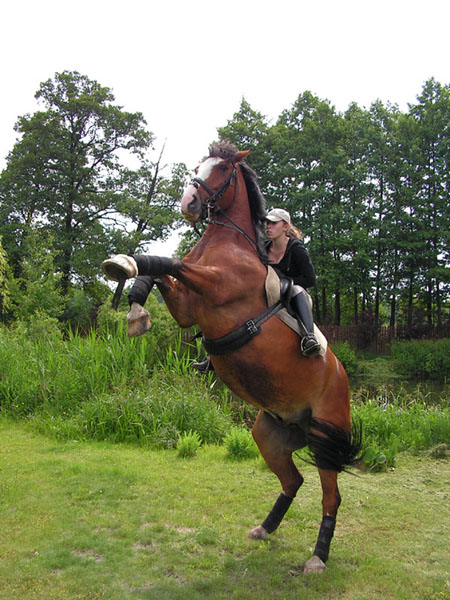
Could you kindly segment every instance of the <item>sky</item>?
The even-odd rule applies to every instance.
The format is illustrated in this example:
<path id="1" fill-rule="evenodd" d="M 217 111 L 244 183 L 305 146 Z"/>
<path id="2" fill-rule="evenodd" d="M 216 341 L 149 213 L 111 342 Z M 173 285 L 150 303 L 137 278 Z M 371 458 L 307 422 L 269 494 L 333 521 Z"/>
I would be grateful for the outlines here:
<path id="1" fill-rule="evenodd" d="M 377 99 L 397 105 L 403 110 L 416 101 L 425 81 L 433 77 L 443 84 L 450 84 L 450 0 L 257 0 L 130 0 L 119 2 L 115 0 L 7 0 L 0 10 L 0 47 L 2 82 L 0 121 L 0 169 L 4 168 L 6 156 L 17 138 L 13 128 L 18 116 L 38 110 L 34 96 L 42 82 L 65 70 L 76 71 L 113 90 L 116 103 L 127 111 L 143 113 L 150 131 L 155 134 L 155 157 L 165 143 L 165 162 L 183 162 L 192 170 L 217 136 L 217 128 L 225 125 L 239 109 L 242 97 L 272 122 L 306 90 L 330 102 L 341 112 L 353 101 L 367 108 Z"/>

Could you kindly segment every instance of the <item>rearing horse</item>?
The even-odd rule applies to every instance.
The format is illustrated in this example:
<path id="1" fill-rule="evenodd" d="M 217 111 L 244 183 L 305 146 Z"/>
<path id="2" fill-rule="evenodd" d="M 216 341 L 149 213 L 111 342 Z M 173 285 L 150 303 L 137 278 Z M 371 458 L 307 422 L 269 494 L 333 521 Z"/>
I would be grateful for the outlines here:
<path id="1" fill-rule="evenodd" d="M 292 460 L 293 452 L 308 445 L 319 472 L 322 489 L 323 518 L 313 556 L 305 563 L 305 572 L 324 569 L 341 499 L 337 481 L 338 472 L 356 462 L 359 449 L 358 431 L 351 427 L 348 380 L 343 367 L 329 348 L 324 356 L 305 358 L 301 353 L 298 335 L 275 316 L 266 320 L 243 346 L 215 354 L 215 341 L 233 332 L 267 310 L 265 287 L 267 268 L 262 259 L 265 204 L 252 169 L 243 161 L 248 153 L 225 144 L 210 148 L 210 155 L 196 170 L 196 176 L 185 190 L 181 202 L 181 210 L 188 221 L 209 220 L 203 236 L 190 253 L 182 260 L 141 255 L 120 256 L 104 262 L 104 273 L 115 279 L 136 276 L 136 265 L 140 275 L 157 276 L 156 282 L 170 312 L 181 327 L 199 326 L 205 339 L 213 342 L 208 348 L 216 374 L 237 396 L 260 409 L 251 432 L 266 463 L 279 479 L 282 491 L 264 522 L 249 533 L 251 538 L 264 539 L 278 527 L 303 482 L 303 478 Z M 123 261 L 132 265 L 121 270 Z"/>

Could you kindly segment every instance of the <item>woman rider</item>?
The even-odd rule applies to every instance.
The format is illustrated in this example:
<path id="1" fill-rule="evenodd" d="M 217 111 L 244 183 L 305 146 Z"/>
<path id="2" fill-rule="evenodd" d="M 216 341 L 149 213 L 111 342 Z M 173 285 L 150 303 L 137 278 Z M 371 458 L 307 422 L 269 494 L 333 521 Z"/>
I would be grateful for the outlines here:
<path id="1" fill-rule="evenodd" d="M 268 257 L 268 262 L 277 272 L 280 278 L 289 278 L 294 282 L 293 295 L 290 304 L 299 322 L 300 328 L 303 336 L 301 340 L 301 351 L 306 356 L 316 356 L 320 351 L 320 344 L 314 332 L 314 327 L 311 300 L 306 288 L 313 286 L 316 281 L 315 271 L 307 251 L 302 241 L 303 235 L 292 225 L 290 215 L 285 209 L 275 208 L 266 215 L 266 224 L 268 240 L 265 244 Z"/>

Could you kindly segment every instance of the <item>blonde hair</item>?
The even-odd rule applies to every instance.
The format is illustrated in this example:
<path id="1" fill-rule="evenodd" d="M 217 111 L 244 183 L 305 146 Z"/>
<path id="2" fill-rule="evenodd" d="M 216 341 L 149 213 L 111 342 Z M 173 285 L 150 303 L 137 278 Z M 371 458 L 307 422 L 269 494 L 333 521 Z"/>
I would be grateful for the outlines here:
<path id="1" fill-rule="evenodd" d="M 304 236 L 304 233 L 296 227 L 291 223 L 290 222 L 289 227 L 289 228 L 286 234 L 288 237 L 303 240 Z"/>

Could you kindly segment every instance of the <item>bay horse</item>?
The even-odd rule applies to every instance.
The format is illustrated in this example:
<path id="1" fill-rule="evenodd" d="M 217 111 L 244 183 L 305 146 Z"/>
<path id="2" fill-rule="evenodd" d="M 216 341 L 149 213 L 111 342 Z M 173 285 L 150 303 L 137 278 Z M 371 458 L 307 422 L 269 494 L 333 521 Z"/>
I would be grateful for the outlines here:
<path id="1" fill-rule="evenodd" d="M 267 311 L 265 284 L 267 269 L 263 246 L 265 219 L 265 203 L 254 172 L 244 161 L 249 151 L 239 151 L 231 145 L 221 144 L 210 148 L 210 155 L 196 169 L 196 175 L 186 188 L 181 199 L 181 211 L 191 223 L 206 219 L 208 223 L 199 242 L 182 260 L 145 255 L 119 256 L 104 262 L 103 269 L 111 279 L 137 275 L 152 275 L 171 314 L 181 327 L 199 326 L 217 376 L 239 397 L 259 409 L 252 431 L 254 439 L 266 463 L 280 481 L 282 490 L 267 518 L 248 535 L 255 539 L 266 539 L 279 525 L 303 482 L 303 478 L 293 461 L 292 452 L 307 446 L 319 472 L 322 490 L 322 520 L 313 556 L 305 563 L 304 572 L 322 571 L 325 567 L 341 499 L 337 481 L 338 473 L 356 462 L 360 446 L 360 431 L 351 425 L 348 380 L 344 369 L 329 347 L 324 356 L 306 358 L 301 354 L 299 336 L 274 315 L 260 325 L 254 317 Z M 245 345 L 230 343 L 243 331 Z M 131 269 L 121 267 L 121 258 L 132 265 Z"/>

